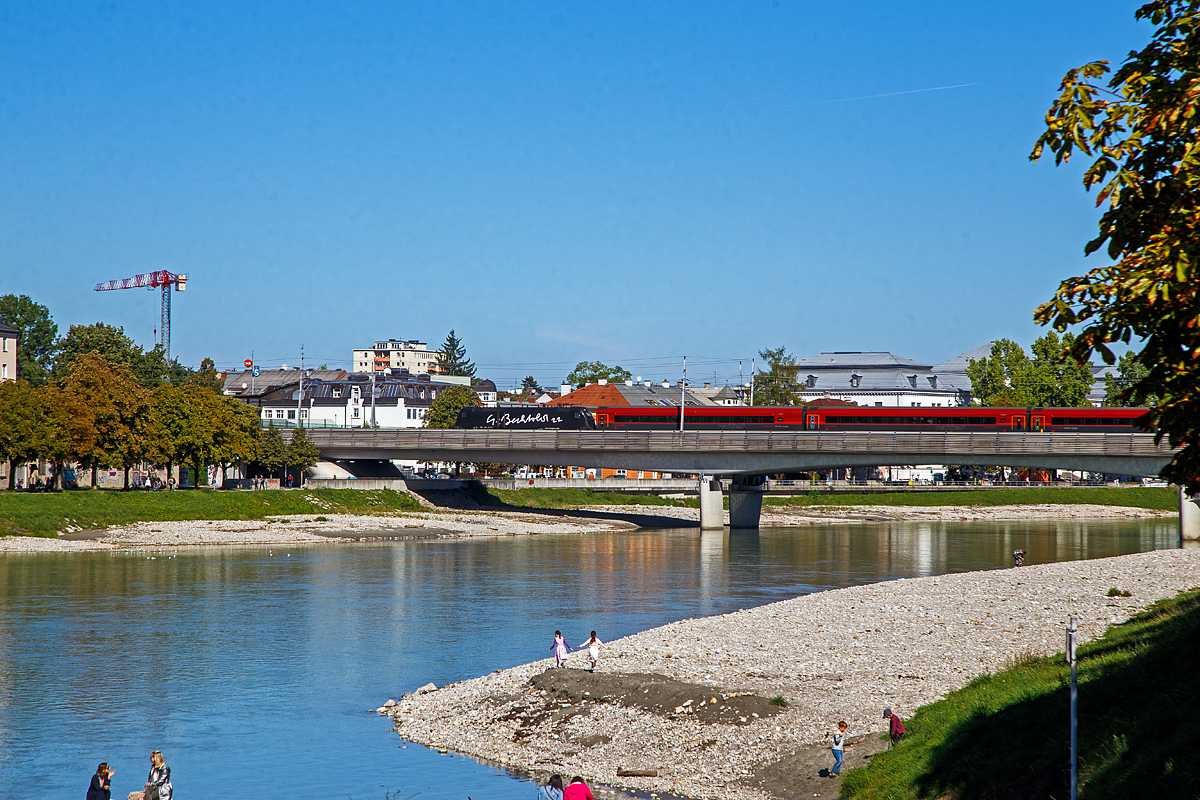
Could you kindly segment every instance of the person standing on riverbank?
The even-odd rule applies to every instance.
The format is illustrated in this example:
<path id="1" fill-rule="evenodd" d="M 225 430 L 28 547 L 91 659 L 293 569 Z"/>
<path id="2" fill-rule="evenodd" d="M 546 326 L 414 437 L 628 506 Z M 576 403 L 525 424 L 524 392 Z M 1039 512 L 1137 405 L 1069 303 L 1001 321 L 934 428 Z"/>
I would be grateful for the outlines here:
<path id="1" fill-rule="evenodd" d="M 115 774 L 115 770 L 110 770 L 109 766 L 106 761 L 99 764 L 95 775 L 92 776 L 89 788 L 86 796 L 86 800 L 110 800 L 111 796 L 111 778 Z"/>
<path id="2" fill-rule="evenodd" d="M 561 775 L 555 774 L 549 778 L 548 783 L 540 788 L 538 796 L 538 800 L 563 800 L 564 796 L 564 789 Z"/>
<path id="3" fill-rule="evenodd" d="M 830 772 L 830 777 L 838 777 L 844 760 L 844 747 L 845 733 L 848 727 L 846 721 L 839 721 L 837 731 L 832 734 L 831 752 L 836 761 Z"/>
<path id="4" fill-rule="evenodd" d="M 145 786 L 144 800 L 171 800 L 173 788 L 171 781 L 171 771 L 165 760 L 161 751 L 155 750 L 151 756 L 151 768 Z"/>
<path id="5" fill-rule="evenodd" d="M 597 636 L 597 632 L 593 629 L 589 638 L 585 644 L 588 650 L 590 662 L 590 671 L 594 672 L 597 665 L 601 647 L 607 647 Z"/>
<path id="6" fill-rule="evenodd" d="M 883 718 L 890 720 L 889 731 L 890 747 L 894 747 L 895 745 L 906 732 L 906 730 L 899 717 L 894 714 L 890 708 L 885 708 L 883 714 Z"/>
<path id="7" fill-rule="evenodd" d="M 593 795 L 581 776 L 574 776 L 571 781 L 564 791 L 564 800 L 594 800 Z"/>
<path id="8" fill-rule="evenodd" d="M 556 662 L 556 667 L 561 667 L 565 661 L 571 648 L 565 641 L 560 631 L 556 630 L 554 641 L 549 651 L 554 654 Z"/>

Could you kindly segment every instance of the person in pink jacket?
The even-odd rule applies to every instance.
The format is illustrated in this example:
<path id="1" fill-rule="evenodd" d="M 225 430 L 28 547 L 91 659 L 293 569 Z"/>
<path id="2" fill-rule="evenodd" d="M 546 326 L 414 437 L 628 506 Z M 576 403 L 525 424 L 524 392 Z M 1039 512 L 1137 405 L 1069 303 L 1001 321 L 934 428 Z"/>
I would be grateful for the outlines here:
<path id="1" fill-rule="evenodd" d="M 571 781 L 564 791 L 564 800 L 594 800 L 593 795 L 581 776 L 574 776 Z"/>
<path id="2" fill-rule="evenodd" d="M 565 641 L 560 631 L 556 630 L 555 633 L 554 641 L 549 649 L 554 655 L 556 662 L 556 667 L 561 667 L 565 661 L 570 650 L 570 646 Z"/>

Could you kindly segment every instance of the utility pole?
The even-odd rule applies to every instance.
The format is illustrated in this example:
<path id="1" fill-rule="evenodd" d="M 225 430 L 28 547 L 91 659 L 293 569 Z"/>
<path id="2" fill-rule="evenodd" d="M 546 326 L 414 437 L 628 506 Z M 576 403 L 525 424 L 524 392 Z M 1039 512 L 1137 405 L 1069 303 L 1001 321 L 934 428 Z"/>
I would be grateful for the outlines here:
<path id="1" fill-rule="evenodd" d="M 376 372 L 372 369 L 371 378 L 371 410 L 372 412 L 371 417 L 372 429 L 377 428 L 376 417 Z"/>
<path id="2" fill-rule="evenodd" d="M 755 361 L 752 357 L 751 381 L 750 390 L 750 406 L 753 407 L 754 405 L 754 396 L 755 374 Z"/>
<path id="3" fill-rule="evenodd" d="M 686 354 L 683 358 L 683 373 L 681 383 L 681 397 L 679 430 L 682 432 L 684 429 L 684 418 L 686 403 Z"/>
<path id="4" fill-rule="evenodd" d="M 1071 615 L 1066 632 L 1066 659 L 1070 666 L 1070 800 L 1077 800 L 1077 669 L 1076 646 L 1077 618 Z"/>
<path id="5" fill-rule="evenodd" d="M 300 375 L 299 390 L 297 394 L 297 427 L 301 427 L 303 404 L 303 393 L 304 363 L 304 346 L 302 343 L 301 348 L 301 362 Z"/>
<path id="6" fill-rule="evenodd" d="M 739 359 L 739 370 L 738 393 L 738 397 L 739 401 L 744 401 L 744 382 L 742 370 L 742 361 Z"/>

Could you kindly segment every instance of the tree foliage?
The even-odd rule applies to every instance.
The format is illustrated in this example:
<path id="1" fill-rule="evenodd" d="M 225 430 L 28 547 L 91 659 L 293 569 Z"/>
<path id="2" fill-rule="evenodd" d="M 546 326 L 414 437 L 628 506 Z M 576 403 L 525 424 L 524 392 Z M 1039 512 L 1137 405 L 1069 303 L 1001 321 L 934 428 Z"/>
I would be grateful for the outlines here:
<path id="1" fill-rule="evenodd" d="M 17 378 L 27 380 L 33 385 L 43 384 L 47 379 L 53 364 L 58 328 L 52 319 L 48 308 L 33 301 L 25 295 L 0 295 L 0 321 L 20 330 L 17 346 Z"/>
<path id="2" fill-rule="evenodd" d="M 533 394 L 539 394 L 543 391 L 535 377 L 531 375 L 526 377 L 522 380 L 521 391 Z"/>
<path id="3" fill-rule="evenodd" d="M 146 456 L 151 423 L 150 394 L 140 386 L 128 365 L 110 363 L 93 352 L 75 359 L 63 385 L 64 392 L 72 401 L 70 429 L 71 457 L 85 467 L 106 467 L 119 466 L 126 471 Z"/>
<path id="4" fill-rule="evenodd" d="M 602 378 L 612 383 L 624 382 L 632 377 L 631 373 L 619 366 L 609 366 L 597 361 L 584 361 L 578 363 L 566 378 L 566 382 L 574 386 L 580 387 L 597 382 Z"/>
<path id="5" fill-rule="evenodd" d="M 1111 263 L 1061 282 L 1054 298 L 1037 309 L 1035 319 L 1060 331 L 1072 326 L 1083 326 L 1071 349 L 1080 362 L 1098 351 L 1107 365 L 1116 361 L 1108 343 L 1141 341 L 1137 358 L 1147 371 L 1121 390 L 1121 401 L 1141 406 L 1157 398 L 1149 417 L 1174 446 L 1183 448 L 1161 474 L 1168 479 L 1200 491 L 1200 115 L 1195 114 L 1200 88 L 1200 5 L 1194 0 L 1158 0 L 1143 5 L 1134 16 L 1157 26 L 1147 47 L 1131 53 L 1111 77 L 1109 61 L 1097 61 L 1069 71 L 1061 82 L 1061 93 L 1046 114 L 1046 128 L 1029 157 L 1037 161 L 1048 149 L 1060 165 L 1078 153 L 1092 160 L 1082 177 L 1085 188 L 1098 188 L 1097 205 L 1108 204 L 1099 222 L 1099 234 L 1084 247 L 1088 255 L 1104 248 Z"/>
<path id="6" fill-rule="evenodd" d="M 315 465 L 320 461 L 320 453 L 318 448 L 308 437 L 306 429 L 297 427 L 287 447 L 287 463 L 291 466 L 302 472 Z"/>
<path id="7" fill-rule="evenodd" d="M 1089 365 L 1076 363 L 1070 355 L 1074 337 L 1069 333 L 1060 338 L 1056 332 L 1049 331 L 1033 343 L 1031 357 L 1015 342 L 1005 339 L 994 342 L 988 356 L 969 362 L 966 371 L 972 382 L 972 392 L 976 403 L 983 406 L 1014 407 L 1078 407 L 1091 405 L 1086 399 L 1094 381 Z"/>
<path id="8" fill-rule="evenodd" d="M 468 377 L 475 377 L 475 364 L 467 359 L 467 352 L 465 347 L 452 329 L 435 357 L 438 370 L 441 374 L 453 376 Z"/>
<path id="9" fill-rule="evenodd" d="M 1147 377 L 1149 371 L 1147 367 L 1142 364 L 1134 352 L 1125 352 L 1117 361 L 1115 374 L 1108 373 L 1104 374 L 1105 390 L 1105 396 L 1104 405 L 1109 406 L 1127 406 L 1132 405 L 1125 390 Z M 1147 405 L 1152 407 L 1157 404 L 1157 396 L 1152 394 L 1144 399 Z"/>
<path id="10" fill-rule="evenodd" d="M 287 461 L 287 443 L 285 443 L 279 430 L 272 424 L 266 429 L 258 440 L 255 460 L 268 474 L 272 474 L 280 470 Z"/>
<path id="11" fill-rule="evenodd" d="M 468 387 L 454 385 L 440 390 L 437 396 L 430 405 L 424 418 L 423 426 L 427 428 L 452 428 L 457 420 L 458 412 L 464 407 L 481 405 L 478 395 Z"/>
<path id="12" fill-rule="evenodd" d="M 146 353 L 121 328 L 98 322 L 90 325 L 71 325 L 68 333 L 57 342 L 57 353 L 54 360 L 53 374 L 56 379 L 62 380 L 71 372 L 74 362 L 83 355 L 96 354 L 112 364 L 128 365 L 140 385 L 150 390 L 166 382 L 178 383 L 191 377 L 194 373 L 174 360 L 167 362 L 160 346 Z M 210 359 L 204 359 L 208 364 L 212 363 Z"/>
<path id="13" fill-rule="evenodd" d="M 782 346 L 774 349 L 765 349 L 758 352 L 767 369 L 759 369 L 752 378 L 754 390 L 754 402 L 756 406 L 792 406 L 800 403 L 799 394 L 801 388 L 797 380 L 799 368 L 795 358 L 787 352 L 786 347 Z"/>

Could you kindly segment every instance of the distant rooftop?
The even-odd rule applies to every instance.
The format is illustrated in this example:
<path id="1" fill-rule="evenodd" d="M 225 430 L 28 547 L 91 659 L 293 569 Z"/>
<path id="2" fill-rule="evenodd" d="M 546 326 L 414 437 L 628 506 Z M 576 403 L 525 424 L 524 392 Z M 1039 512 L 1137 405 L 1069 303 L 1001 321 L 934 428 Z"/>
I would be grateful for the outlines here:
<path id="1" fill-rule="evenodd" d="M 839 369 L 892 367 L 908 369 L 925 370 L 931 369 L 930 365 L 883 351 L 836 351 L 832 352 L 824 352 L 820 355 L 801 359 L 796 362 L 802 370 L 817 369 Z"/>

